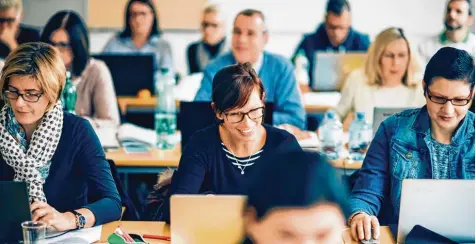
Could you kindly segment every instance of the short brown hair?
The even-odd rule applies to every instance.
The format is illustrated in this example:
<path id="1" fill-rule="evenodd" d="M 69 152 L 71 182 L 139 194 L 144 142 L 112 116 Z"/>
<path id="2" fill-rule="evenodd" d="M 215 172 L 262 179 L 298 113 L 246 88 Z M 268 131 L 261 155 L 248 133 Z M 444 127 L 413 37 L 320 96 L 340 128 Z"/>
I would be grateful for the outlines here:
<path id="1" fill-rule="evenodd" d="M 265 96 L 264 86 L 250 63 L 247 63 L 241 64 L 230 65 L 223 68 L 217 72 L 213 79 L 212 101 L 216 112 L 221 113 L 237 108 L 241 108 L 245 106 L 254 90 L 258 88 L 259 95 L 264 104 Z"/>
<path id="2" fill-rule="evenodd" d="M 8 88 L 10 78 L 14 76 L 29 76 L 33 78 L 37 81 L 40 88 L 44 93 L 44 95 L 49 101 L 48 110 L 59 100 L 64 87 L 66 74 L 66 69 L 58 51 L 48 44 L 39 42 L 33 42 L 20 45 L 7 56 L 0 78 L 0 87 L 4 90 Z M 8 98 L 3 100 L 8 102 Z"/>

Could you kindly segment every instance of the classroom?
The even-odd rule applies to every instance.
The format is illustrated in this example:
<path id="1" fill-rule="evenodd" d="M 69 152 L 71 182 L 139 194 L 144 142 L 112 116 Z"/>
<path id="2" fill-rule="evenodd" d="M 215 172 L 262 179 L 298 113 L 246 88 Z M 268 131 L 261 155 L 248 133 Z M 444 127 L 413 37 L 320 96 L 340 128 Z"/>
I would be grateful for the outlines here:
<path id="1" fill-rule="evenodd" d="M 475 39 L 474 0 L 49 0 L 0 0 L 0 196 L 0 243 L 97 243 L 248 244 L 279 243 L 300 244 L 475 243 L 476 196 L 475 181 Z"/>

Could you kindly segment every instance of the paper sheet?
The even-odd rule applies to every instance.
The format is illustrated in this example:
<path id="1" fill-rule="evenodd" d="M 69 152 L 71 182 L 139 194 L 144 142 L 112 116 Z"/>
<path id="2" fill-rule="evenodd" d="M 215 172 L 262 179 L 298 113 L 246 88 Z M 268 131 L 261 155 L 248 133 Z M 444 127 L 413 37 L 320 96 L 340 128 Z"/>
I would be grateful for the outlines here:
<path id="1" fill-rule="evenodd" d="M 95 227 L 78 230 L 67 232 L 58 236 L 54 235 L 52 235 L 57 237 L 48 238 L 39 242 L 40 244 L 61 243 L 93 243 L 99 240 L 100 240 L 101 236 L 102 226 L 97 226 Z"/>

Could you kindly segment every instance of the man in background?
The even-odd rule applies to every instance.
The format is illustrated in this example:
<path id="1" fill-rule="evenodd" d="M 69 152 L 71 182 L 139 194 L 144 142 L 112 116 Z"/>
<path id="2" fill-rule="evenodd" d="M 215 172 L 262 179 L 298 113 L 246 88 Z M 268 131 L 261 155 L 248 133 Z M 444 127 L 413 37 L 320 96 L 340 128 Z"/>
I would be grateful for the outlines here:
<path id="1" fill-rule="evenodd" d="M 205 67 L 208 63 L 227 50 L 227 47 L 224 34 L 224 23 L 223 18 L 216 5 L 210 5 L 203 10 L 201 25 L 202 40 L 191 43 L 187 48 L 187 56 L 189 71 L 190 74 L 195 73 L 202 72 Z"/>
<path id="2" fill-rule="evenodd" d="M 368 35 L 358 32 L 351 27 L 352 18 L 350 4 L 345 0 L 329 0 L 327 4 L 326 11 L 325 22 L 319 25 L 319 26 L 315 33 L 305 35 L 303 39 L 298 46 L 293 56 L 292 60 L 294 61 L 298 53 L 303 50 L 309 62 L 308 70 L 309 76 L 309 84 L 311 88 L 313 84 L 313 67 L 315 67 L 315 52 L 340 52 L 357 51 L 366 52 L 370 44 L 370 39 Z"/>
<path id="3" fill-rule="evenodd" d="M 35 29 L 20 25 L 20 23 L 23 17 L 22 4 L 22 0 L 0 0 L 0 58 L 5 58 L 9 54 L 11 50 L 15 49 L 18 45 L 23 43 L 30 42 L 39 41 L 39 32 Z"/>

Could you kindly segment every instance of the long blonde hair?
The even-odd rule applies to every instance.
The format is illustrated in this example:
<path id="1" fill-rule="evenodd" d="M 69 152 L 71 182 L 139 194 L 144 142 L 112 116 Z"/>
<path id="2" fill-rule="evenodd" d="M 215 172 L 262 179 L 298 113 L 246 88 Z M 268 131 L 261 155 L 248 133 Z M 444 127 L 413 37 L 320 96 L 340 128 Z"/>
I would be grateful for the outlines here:
<path id="1" fill-rule="evenodd" d="M 48 110 L 55 104 L 56 104 L 62 93 L 65 83 L 66 73 L 66 69 L 58 51 L 54 49 L 51 45 L 39 42 L 32 42 L 20 45 L 9 54 L 5 61 L 0 78 L 0 87 L 4 90 L 8 88 L 10 78 L 13 76 L 29 76 L 33 78 L 37 81 L 40 88 L 44 93 L 44 96 L 49 100 Z M 7 102 L 10 100 L 6 99 L 4 100 Z"/>
<path id="2" fill-rule="evenodd" d="M 416 74 L 422 70 L 418 63 L 414 55 L 411 50 L 409 42 L 401 28 L 397 28 L 391 27 L 379 33 L 374 41 L 369 48 L 367 58 L 365 62 L 365 73 L 369 85 L 382 85 L 381 70 L 380 60 L 386 47 L 392 42 L 398 39 L 402 39 L 406 42 L 408 50 L 409 59 L 406 71 L 403 77 L 402 82 L 404 85 L 414 87 L 420 82 L 416 78 Z"/>

